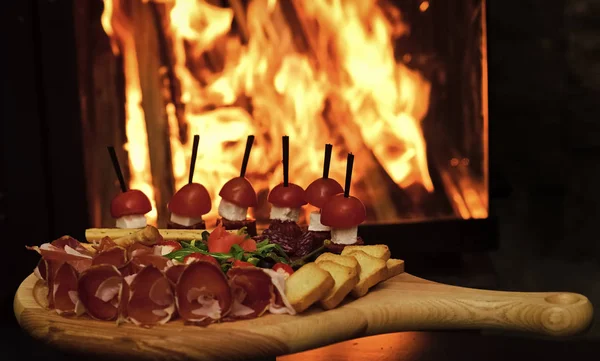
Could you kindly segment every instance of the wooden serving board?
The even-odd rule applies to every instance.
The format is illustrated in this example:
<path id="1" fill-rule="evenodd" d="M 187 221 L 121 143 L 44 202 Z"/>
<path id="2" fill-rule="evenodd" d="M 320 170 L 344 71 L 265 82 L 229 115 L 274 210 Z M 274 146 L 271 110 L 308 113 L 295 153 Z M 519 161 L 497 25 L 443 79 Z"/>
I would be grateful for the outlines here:
<path id="1" fill-rule="evenodd" d="M 96 321 L 85 317 L 67 318 L 58 315 L 55 311 L 42 309 L 33 294 L 44 296 L 45 286 L 32 274 L 21 283 L 14 300 L 14 310 L 20 326 L 34 337 L 57 347 L 72 351 L 106 355 L 118 358 L 225 360 L 232 360 L 271 357 L 298 352 L 364 336 L 403 331 L 447 329 L 494 329 L 522 331 L 553 336 L 570 336 L 584 331 L 592 321 L 593 306 L 585 296 L 572 293 L 528 293 L 479 290 L 452 286 L 436 283 L 403 273 L 376 286 L 365 296 L 359 299 L 348 298 L 344 304 L 330 311 L 324 311 L 315 306 L 301 315 L 267 315 L 256 319 L 217 324 L 206 327 L 186 326 L 179 320 L 149 329 L 127 324 L 118 326 L 113 322 Z"/>

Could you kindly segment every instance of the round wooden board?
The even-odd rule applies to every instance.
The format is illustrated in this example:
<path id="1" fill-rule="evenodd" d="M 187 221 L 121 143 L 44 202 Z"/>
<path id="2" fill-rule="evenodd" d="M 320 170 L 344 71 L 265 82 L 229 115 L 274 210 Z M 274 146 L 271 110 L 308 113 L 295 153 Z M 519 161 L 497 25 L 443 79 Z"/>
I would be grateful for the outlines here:
<path id="1" fill-rule="evenodd" d="M 376 286 L 365 296 L 359 299 L 348 299 L 337 309 L 324 311 L 315 306 L 300 315 L 268 315 L 255 319 L 217 324 L 206 327 L 185 326 L 181 320 L 172 321 L 165 325 L 147 329 L 128 324 L 117 325 L 113 322 L 94 321 L 86 317 L 68 318 L 58 315 L 54 310 L 46 310 L 36 301 L 34 294 L 41 294 L 40 303 L 44 298 L 43 283 L 32 274 L 22 282 L 14 298 L 14 310 L 20 326 L 34 337 L 62 349 L 78 352 L 99 354 L 121 358 L 183 360 L 235 360 L 271 357 L 298 352 L 360 337 L 393 332 L 444 329 L 494 329 L 523 331 L 554 336 L 567 336 L 582 332 L 590 325 L 593 315 L 592 305 L 585 296 L 572 293 L 531 293 L 488 291 L 457 287 L 436 283 L 403 273 Z"/>

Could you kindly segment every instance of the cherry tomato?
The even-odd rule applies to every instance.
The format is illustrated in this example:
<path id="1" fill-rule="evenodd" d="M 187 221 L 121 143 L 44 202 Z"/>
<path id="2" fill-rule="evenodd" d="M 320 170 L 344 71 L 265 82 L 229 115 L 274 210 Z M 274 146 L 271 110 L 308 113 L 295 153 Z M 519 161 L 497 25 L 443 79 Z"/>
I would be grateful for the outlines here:
<path id="1" fill-rule="evenodd" d="M 200 218 L 211 210 L 212 202 L 209 194 L 206 188 L 202 185 L 198 183 L 188 183 L 174 194 L 167 206 L 169 211 L 181 216 L 195 218 Z"/>
<path id="2" fill-rule="evenodd" d="M 298 185 L 289 182 L 286 188 L 283 183 L 274 187 L 270 192 L 267 199 L 269 203 L 273 204 L 274 206 L 281 207 L 298 208 L 308 203 L 305 199 L 305 192 L 303 188 Z"/>
<path id="3" fill-rule="evenodd" d="M 256 241 L 253 239 L 249 238 L 240 243 L 240 247 L 245 251 L 250 252 L 254 252 L 257 250 Z"/>
<path id="4" fill-rule="evenodd" d="M 234 268 L 235 267 L 256 267 L 251 263 L 239 260 L 234 260 L 232 264 Z"/>
<path id="5" fill-rule="evenodd" d="M 194 253 L 187 255 L 183 260 L 184 264 L 190 264 L 197 261 L 205 261 L 213 264 L 217 266 L 221 266 L 220 265 L 217 260 L 213 257 L 208 255 L 206 255 L 199 253 Z"/>
<path id="6" fill-rule="evenodd" d="M 341 185 L 335 180 L 331 178 L 319 178 L 311 183 L 306 189 L 305 194 L 306 200 L 312 205 L 319 208 L 322 208 L 329 198 L 336 194 L 341 193 L 344 191 Z"/>
<path id="7" fill-rule="evenodd" d="M 366 219 L 366 209 L 363 203 L 358 198 L 351 196 L 346 198 L 342 192 L 333 196 L 325 203 L 321 211 L 321 224 L 335 228 L 347 228 L 356 227 Z"/>
<path id="8" fill-rule="evenodd" d="M 231 248 L 234 244 L 238 244 L 242 243 L 245 239 L 245 237 L 241 235 L 237 235 L 229 232 L 225 232 L 226 234 L 218 238 L 211 235 L 208 240 L 208 248 L 209 252 L 214 253 L 225 253 L 229 252 Z"/>
<path id="9" fill-rule="evenodd" d="M 292 267 L 284 263 L 276 263 L 273 267 L 272 269 L 278 272 L 284 272 L 290 275 L 294 273 L 294 271 Z"/>
<path id="10" fill-rule="evenodd" d="M 257 195 L 251 183 L 244 177 L 236 177 L 224 184 L 219 194 L 223 199 L 240 207 L 255 207 L 257 204 Z"/>
<path id="11" fill-rule="evenodd" d="M 111 214 L 113 218 L 119 218 L 128 215 L 142 215 L 151 211 L 152 207 L 149 199 L 143 192 L 139 190 L 132 189 L 125 192 L 119 193 L 111 202 Z"/>

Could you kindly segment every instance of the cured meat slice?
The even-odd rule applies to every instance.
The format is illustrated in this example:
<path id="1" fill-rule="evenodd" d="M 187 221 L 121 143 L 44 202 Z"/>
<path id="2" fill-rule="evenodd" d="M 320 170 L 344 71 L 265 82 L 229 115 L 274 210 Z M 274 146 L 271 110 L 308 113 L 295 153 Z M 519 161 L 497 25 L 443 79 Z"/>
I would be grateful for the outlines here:
<path id="1" fill-rule="evenodd" d="M 179 279 L 179 278 L 185 269 L 187 265 L 179 264 L 168 268 L 165 272 L 165 274 L 169 280 L 173 285 L 176 285 Z"/>
<path id="2" fill-rule="evenodd" d="M 161 271 L 165 271 L 169 267 L 174 264 L 168 258 L 150 253 L 143 253 L 137 255 L 132 258 L 130 262 L 131 269 L 133 273 L 138 273 L 144 268 L 151 265 L 155 267 Z"/>
<path id="3" fill-rule="evenodd" d="M 132 258 L 142 254 L 147 254 L 145 253 L 153 254 L 153 247 L 147 246 L 139 242 L 137 242 L 127 247 L 127 253 L 128 259 L 132 259 Z"/>
<path id="4" fill-rule="evenodd" d="M 152 326 L 158 324 L 164 324 L 170 320 L 175 311 L 175 301 L 171 285 L 164 273 L 154 266 L 150 264 L 134 276 L 129 288 L 129 298 L 126 309 L 128 321 L 140 326 Z"/>
<path id="5" fill-rule="evenodd" d="M 285 275 L 279 272 L 275 271 L 271 269 L 260 269 L 270 277 L 272 283 L 275 288 L 275 297 L 273 301 L 269 307 L 269 312 L 275 314 L 286 314 L 295 315 L 296 313 L 295 309 L 292 307 L 285 294 Z"/>
<path id="6" fill-rule="evenodd" d="M 92 261 L 92 265 L 108 264 L 116 267 L 119 269 L 123 268 L 128 262 L 127 257 L 127 251 L 124 247 L 114 246 L 110 248 L 105 248 L 93 256 Z"/>
<path id="7" fill-rule="evenodd" d="M 274 286 L 269 275 L 262 271 L 262 269 L 254 267 L 234 267 L 228 271 L 229 282 L 233 296 L 233 305 L 228 317 L 232 318 L 250 318 L 259 317 L 264 314 L 275 300 L 275 295 Z"/>
<path id="8" fill-rule="evenodd" d="M 54 276 L 52 288 L 52 295 L 54 302 L 54 307 L 59 314 L 64 315 L 70 315 L 75 314 L 80 315 L 84 312 L 84 308 L 79 300 L 77 292 L 78 280 L 78 275 L 75 269 L 68 263 L 63 263 L 58 268 Z"/>
<path id="9" fill-rule="evenodd" d="M 34 275 L 39 279 L 45 281 L 47 281 L 48 269 L 48 263 L 45 259 L 41 258 L 38 263 L 38 264 L 34 270 Z"/>
<path id="10" fill-rule="evenodd" d="M 82 272 L 91 266 L 92 260 L 92 254 L 76 240 L 69 236 L 64 236 L 50 243 L 45 243 L 40 246 L 26 247 L 27 249 L 36 251 L 47 261 L 67 262 L 76 269 L 77 272 Z"/>
<path id="11" fill-rule="evenodd" d="M 96 265 L 91 267 L 80 275 L 77 287 L 78 296 L 88 314 L 93 318 L 101 320 L 115 320 L 119 312 L 119 298 L 123 292 L 122 290 L 124 282 L 121 274 L 115 266 L 106 264 Z"/>
<path id="12" fill-rule="evenodd" d="M 219 267 L 207 261 L 197 261 L 187 266 L 180 276 L 176 288 L 176 297 L 177 307 L 179 314 L 186 322 L 201 325 L 209 324 L 227 315 L 231 308 L 232 304 L 232 297 L 231 290 L 225 276 Z"/>
<path id="13" fill-rule="evenodd" d="M 103 238 L 102 238 L 98 244 L 93 246 L 92 247 L 98 251 L 96 252 L 100 252 L 105 251 L 114 247 L 118 245 L 108 236 Z"/>

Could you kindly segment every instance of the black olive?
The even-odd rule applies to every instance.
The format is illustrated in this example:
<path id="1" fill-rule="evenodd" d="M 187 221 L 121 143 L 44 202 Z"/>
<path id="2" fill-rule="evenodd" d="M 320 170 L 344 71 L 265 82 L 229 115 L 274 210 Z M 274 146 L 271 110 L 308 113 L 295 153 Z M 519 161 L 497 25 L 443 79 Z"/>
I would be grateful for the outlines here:
<path id="1" fill-rule="evenodd" d="M 276 262 L 270 258 L 262 258 L 258 263 L 258 267 L 263 268 L 271 269 L 275 264 Z"/>

